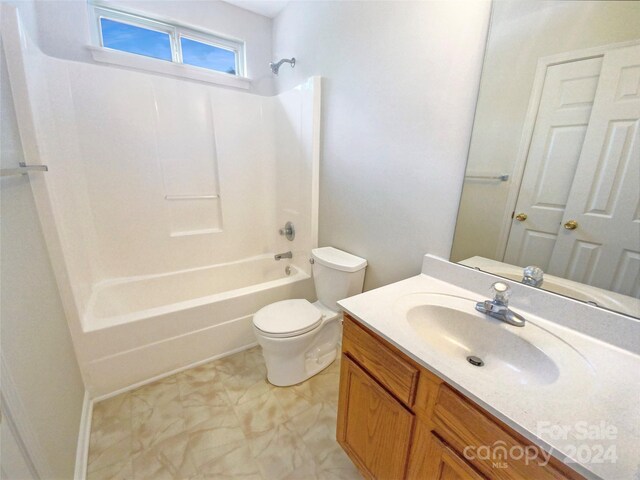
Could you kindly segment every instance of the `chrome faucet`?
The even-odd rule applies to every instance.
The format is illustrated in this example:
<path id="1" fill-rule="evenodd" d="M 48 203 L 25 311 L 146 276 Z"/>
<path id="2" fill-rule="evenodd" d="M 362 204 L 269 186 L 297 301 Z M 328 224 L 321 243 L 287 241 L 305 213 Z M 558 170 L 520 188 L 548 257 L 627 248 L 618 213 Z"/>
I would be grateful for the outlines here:
<path id="1" fill-rule="evenodd" d="M 289 251 L 284 253 L 274 255 L 274 259 L 277 261 L 278 261 L 284 258 L 288 258 L 291 259 L 292 257 L 292 253 L 293 252 Z"/>
<path id="2" fill-rule="evenodd" d="M 536 266 L 526 266 L 523 271 L 523 277 L 521 283 L 532 286 L 537 287 L 541 287 L 544 281 L 543 277 L 544 273 L 542 269 Z"/>
<path id="3" fill-rule="evenodd" d="M 512 311 L 508 306 L 509 298 L 511 294 L 511 290 L 509 286 L 502 282 L 497 282 L 492 285 L 494 293 L 494 300 L 486 300 L 482 302 L 478 302 L 475 307 L 477 311 L 514 326 L 521 327 L 525 326 L 525 319 L 520 315 Z"/>

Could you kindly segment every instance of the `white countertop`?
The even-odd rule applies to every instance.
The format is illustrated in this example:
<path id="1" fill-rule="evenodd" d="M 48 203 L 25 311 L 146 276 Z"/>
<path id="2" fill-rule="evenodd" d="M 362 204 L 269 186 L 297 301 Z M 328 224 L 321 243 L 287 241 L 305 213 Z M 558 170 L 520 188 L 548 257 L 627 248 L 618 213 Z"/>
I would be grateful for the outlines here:
<path id="1" fill-rule="evenodd" d="M 398 300 L 406 295 L 420 293 L 443 293 L 483 301 L 486 296 L 422 274 L 417 276 L 346 299 L 338 302 L 346 311 L 365 325 L 515 430 L 561 460 L 570 458 L 567 464 L 587 478 L 618 479 L 640 479 L 640 355 L 605 342 L 552 321 L 545 320 L 536 316 L 533 309 L 513 308 L 530 322 L 548 331 L 568 343 L 584 356 L 591 367 L 587 376 L 561 370 L 559 381 L 545 385 L 515 385 L 508 388 L 479 377 L 475 366 L 451 362 L 439 354 L 417 335 L 398 308 Z M 551 429 L 552 424 L 566 427 L 566 436 Z M 597 438 L 585 438 L 587 429 Z M 606 432 L 610 438 L 602 438 L 601 432 Z M 614 460 L 610 457 L 613 452 L 618 457 Z M 550 301 L 559 301 L 554 295 Z M 505 328 L 518 328 L 505 324 Z"/>

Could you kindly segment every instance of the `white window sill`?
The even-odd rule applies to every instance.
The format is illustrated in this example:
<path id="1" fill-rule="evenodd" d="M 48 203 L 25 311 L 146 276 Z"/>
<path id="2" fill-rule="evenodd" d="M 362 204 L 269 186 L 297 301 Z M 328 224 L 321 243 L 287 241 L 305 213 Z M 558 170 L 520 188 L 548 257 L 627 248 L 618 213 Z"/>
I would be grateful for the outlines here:
<path id="1" fill-rule="evenodd" d="M 94 60 L 98 62 L 112 64 L 150 72 L 158 73 L 196 80 L 210 83 L 220 85 L 244 89 L 249 89 L 251 85 L 250 79 L 220 72 L 213 71 L 197 67 L 152 58 L 102 47 L 88 46 Z"/>

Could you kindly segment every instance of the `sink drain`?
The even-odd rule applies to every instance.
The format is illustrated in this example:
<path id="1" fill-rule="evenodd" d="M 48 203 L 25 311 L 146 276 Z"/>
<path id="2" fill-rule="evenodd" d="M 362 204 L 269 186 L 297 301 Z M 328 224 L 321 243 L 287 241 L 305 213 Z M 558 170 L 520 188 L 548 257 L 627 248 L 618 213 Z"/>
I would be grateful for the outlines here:
<path id="1" fill-rule="evenodd" d="M 482 359 L 476 356 L 468 356 L 467 359 L 468 362 L 473 365 L 477 367 L 480 367 L 484 365 L 484 363 Z"/>

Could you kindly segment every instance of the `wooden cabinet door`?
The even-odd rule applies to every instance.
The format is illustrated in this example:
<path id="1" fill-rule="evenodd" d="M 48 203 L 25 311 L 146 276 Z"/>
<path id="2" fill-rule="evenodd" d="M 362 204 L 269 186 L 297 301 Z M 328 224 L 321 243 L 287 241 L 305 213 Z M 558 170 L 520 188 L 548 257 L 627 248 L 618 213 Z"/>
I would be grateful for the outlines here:
<path id="1" fill-rule="evenodd" d="M 424 456 L 422 460 L 422 471 L 418 477 L 415 470 L 410 471 L 409 478 L 417 480 L 419 479 L 442 480 L 485 480 L 485 477 L 479 473 L 464 459 L 460 455 L 445 444 L 437 437 L 429 432 L 428 437 L 417 440 L 414 444 L 412 453 L 412 457 L 422 454 Z M 422 453 L 420 446 L 422 442 Z"/>
<path id="2" fill-rule="evenodd" d="M 365 476 L 376 480 L 400 480 L 404 478 L 407 462 L 414 415 L 347 356 L 343 356 L 341 371 L 337 434 L 338 441 Z"/>

